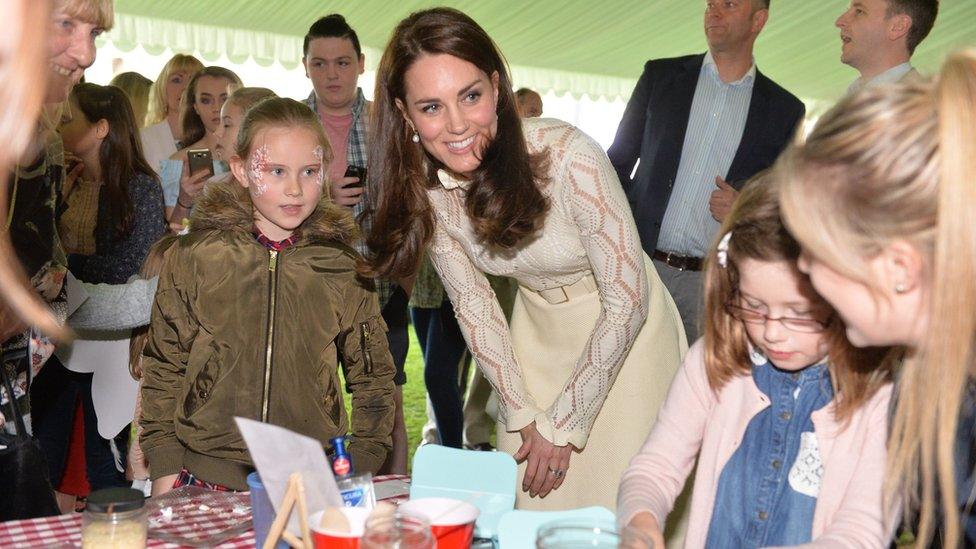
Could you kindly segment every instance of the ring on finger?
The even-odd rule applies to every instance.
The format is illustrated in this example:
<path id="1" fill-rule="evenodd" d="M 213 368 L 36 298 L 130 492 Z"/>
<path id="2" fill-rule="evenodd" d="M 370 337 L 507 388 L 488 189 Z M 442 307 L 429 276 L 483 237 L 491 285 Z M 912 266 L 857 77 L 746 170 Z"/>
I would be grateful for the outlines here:
<path id="1" fill-rule="evenodd" d="M 561 478 L 565 475 L 565 471 L 561 469 L 554 468 L 550 466 L 548 468 L 549 473 L 551 473 L 556 479 L 560 479 Z"/>

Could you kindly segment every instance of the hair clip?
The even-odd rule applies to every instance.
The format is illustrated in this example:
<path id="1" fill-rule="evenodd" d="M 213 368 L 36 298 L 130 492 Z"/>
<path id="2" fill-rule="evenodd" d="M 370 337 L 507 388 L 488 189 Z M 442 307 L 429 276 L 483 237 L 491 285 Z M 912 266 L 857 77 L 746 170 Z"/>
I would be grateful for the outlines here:
<path id="1" fill-rule="evenodd" d="M 727 268 L 728 264 L 728 253 L 730 240 L 732 235 L 732 231 L 728 231 L 721 239 L 717 247 L 717 260 L 720 267 Z"/>

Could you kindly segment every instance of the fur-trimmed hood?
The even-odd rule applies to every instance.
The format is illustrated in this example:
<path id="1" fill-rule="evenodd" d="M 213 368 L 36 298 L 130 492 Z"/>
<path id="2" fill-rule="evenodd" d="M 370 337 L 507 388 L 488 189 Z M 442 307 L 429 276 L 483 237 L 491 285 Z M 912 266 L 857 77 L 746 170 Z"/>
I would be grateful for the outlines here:
<path id="1" fill-rule="evenodd" d="M 232 177 L 208 183 L 197 200 L 190 219 L 190 233 L 211 230 L 239 230 L 251 233 L 253 226 L 253 204 L 247 191 Z M 350 246 L 360 237 L 358 227 L 349 209 L 334 204 L 329 197 L 327 190 L 323 190 L 323 195 L 316 207 L 310 215 L 301 225 L 301 241 L 324 240 L 337 241 Z"/>

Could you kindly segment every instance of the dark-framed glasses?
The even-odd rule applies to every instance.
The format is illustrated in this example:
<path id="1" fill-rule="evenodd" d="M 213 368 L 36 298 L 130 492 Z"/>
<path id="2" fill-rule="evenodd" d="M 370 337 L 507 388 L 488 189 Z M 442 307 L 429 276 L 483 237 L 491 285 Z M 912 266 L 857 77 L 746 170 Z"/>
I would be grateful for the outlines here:
<path id="1" fill-rule="evenodd" d="M 830 318 L 823 320 L 819 320 L 811 318 L 779 317 L 772 317 L 760 311 L 746 307 L 739 306 L 733 303 L 727 303 L 725 307 L 726 311 L 734 318 L 748 324 L 762 325 L 772 321 L 780 322 L 783 327 L 793 332 L 806 333 L 818 333 L 823 331 L 829 326 Z"/>

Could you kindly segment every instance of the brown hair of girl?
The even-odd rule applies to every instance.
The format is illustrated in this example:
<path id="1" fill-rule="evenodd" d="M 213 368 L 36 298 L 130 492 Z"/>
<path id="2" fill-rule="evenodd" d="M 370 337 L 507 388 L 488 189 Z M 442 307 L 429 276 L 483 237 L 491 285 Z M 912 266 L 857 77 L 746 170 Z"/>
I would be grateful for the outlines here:
<path id="1" fill-rule="evenodd" d="M 143 156 L 138 126 L 128 98 L 122 90 L 114 86 L 102 86 L 90 83 L 82 83 L 74 86 L 71 93 L 77 103 L 79 112 L 74 112 L 73 116 L 84 116 L 87 121 L 93 124 L 104 119 L 108 124 L 109 130 L 99 149 L 99 160 L 104 184 L 103 191 L 107 197 L 109 220 L 99 220 L 99 224 L 110 221 L 115 225 L 110 227 L 118 238 L 125 236 L 130 228 L 133 212 L 133 206 L 128 190 L 131 179 L 139 173 L 156 180 L 157 176 Z"/>
<path id="2" fill-rule="evenodd" d="M 704 311 L 705 365 L 710 387 L 717 392 L 734 376 L 749 375 L 752 365 L 749 356 L 749 341 L 744 325 L 726 311 L 726 306 L 736 295 L 740 278 L 738 265 L 745 259 L 767 262 L 785 261 L 794 265 L 800 256 L 800 246 L 782 224 L 778 204 L 778 185 L 769 172 L 762 172 L 753 178 L 743 190 L 721 227 L 718 238 L 706 260 L 704 271 Z M 826 329 L 830 373 L 837 400 L 834 417 L 844 422 L 885 383 L 891 379 L 891 361 L 886 359 L 887 349 L 858 349 L 848 342 L 842 321 L 834 314 Z M 731 231 L 724 268 L 716 260 L 719 239 Z M 825 309 L 831 310 L 827 302 L 819 301 Z M 806 277 L 797 270 L 796 276 Z"/>
<path id="3" fill-rule="evenodd" d="M 417 267 L 425 246 L 432 236 L 435 220 L 426 191 L 439 185 L 436 172 L 445 167 L 419 145 L 411 142 L 412 133 L 395 101 L 406 103 L 406 72 L 420 58 L 427 55 L 447 54 L 471 63 L 486 75 L 498 74 L 497 133 L 482 153 L 480 166 L 473 171 L 465 198 L 465 208 L 478 240 L 485 245 L 504 249 L 511 248 L 540 229 L 550 204 L 539 186 L 545 183 L 548 166 L 548 151 L 530 154 L 524 139 L 506 63 L 494 42 L 474 20 L 455 9 L 435 8 L 414 13 L 399 23 L 385 50 L 378 69 L 368 159 L 370 179 L 376 182 L 379 190 L 368 209 L 375 213 L 366 243 L 371 253 L 369 270 L 384 277 L 397 278 L 412 274 Z"/>

